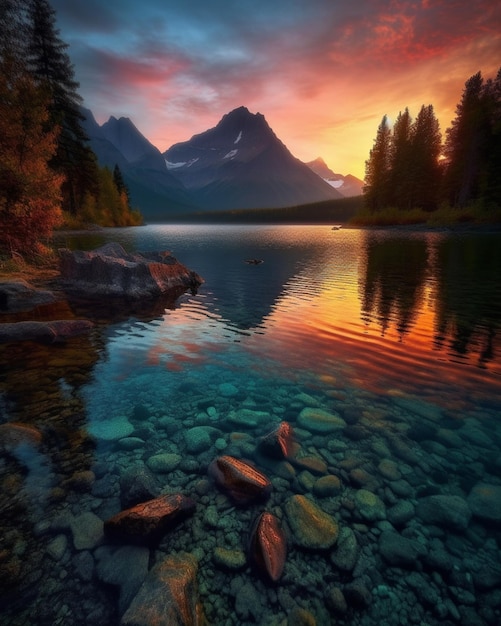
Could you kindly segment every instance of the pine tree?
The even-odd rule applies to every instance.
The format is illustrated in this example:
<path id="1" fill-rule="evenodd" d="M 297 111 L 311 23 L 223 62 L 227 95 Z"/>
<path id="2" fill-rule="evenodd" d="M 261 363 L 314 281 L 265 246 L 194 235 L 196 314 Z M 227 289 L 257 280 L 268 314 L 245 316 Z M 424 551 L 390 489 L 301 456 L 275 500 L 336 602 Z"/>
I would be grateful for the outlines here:
<path id="1" fill-rule="evenodd" d="M 466 81 L 461 101 L 456 108 L 456 116 L 446 133 L 445 156 L 447 160 L 446 169 L 446 191 L 450 202 L 452 206 L 464 207 L 478 198 L 480 193 L 483 162 L 486 152 L 486 143 L 488 139 L 488 120 L 484 90 L 484 81 L 480 71 Z"/>
<path id="2" fill-rule="evenodd" d="M 117 163 L 115 165 L 113 172 L 113 177 L 115 185 L 120 194 L 124 193 L 127 199 L 128 204 L 130 204 L 130 195 L 129 190 L 123 178 L 123 175 Z"/>
<path id="3" fill-rule="evenodd" d="M 389 204 L 402 210 L 410 207 L 411 202 L 410 193 L 410 177 L 412 157 L 411 132 L 412 120 L 407 107 L 404 112 L 400 112 L 393 127 L 391 142 L 390 153 L 389 199 Z"/>
<path id="4" fill-rule="evenodd" d="M 497 208 L 501 207 L 501 68 L 500 68 L 495 79 L 490 79 L 485 83 L 484 91 L 489 122 L 486 146 L 486 162 L 484 176 L 482 182 L 481 196 L 483 205 L 486 209 Z"/>
<path id="5" fill-rule="evenodd" d="M 439 124 L 432 105 L 424 106 L 423 104 L 411 130 L 412 169 L 409 173 L 410 192 L 410 208 L 419 208 L 429 211 L 436 209 L 439 201 L 441 174 L 439 160 L 442 148 Z"/>
<path id="6" fill-rule="evenodd" d="M 364 193 L 364 202 L 371 212 L 375 212 L 387 206 L 389 197 L 391 142 L 391 132 L 386 114 L 379 125 L 376 138 L 368 160 L 366 161 Z"/>
<path id="7" fill-rule="evenodd" d="M 81 123 L 84 119 L 80 109 L 82 100 L 77 90 L 79 86 L 74 77 L 74 71 L 67 52 L 68 45 L 60 39 L 56 23 L 55 12 L 46 0 L 28 0 L 29 35 L 27 56 L 30 69 L 38 82 L 46 87 L 51 95 L 49 123 L 53 126 L 59 126 L 61 130 L 58 140 L 58 150 L 51 163 L 56 170 L 64 174 L 65 178 L 63 185 L 63 207 L 75 215 L 79 204 L 90 187 L 97 191 L 98 170 L 96 158 L 88 145 L 88 139 Z"/>

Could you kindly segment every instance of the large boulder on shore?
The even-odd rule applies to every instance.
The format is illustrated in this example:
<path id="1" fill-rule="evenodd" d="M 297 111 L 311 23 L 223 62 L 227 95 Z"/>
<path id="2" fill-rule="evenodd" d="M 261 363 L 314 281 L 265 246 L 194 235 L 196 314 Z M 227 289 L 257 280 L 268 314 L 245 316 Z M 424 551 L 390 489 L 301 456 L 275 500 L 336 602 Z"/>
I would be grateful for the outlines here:
<path id="1" fill-rule="evenodd" d="M 200 276 L 180 263 L 168 252 L 148 252 L 128 254 L 119 243 L 111 242 L 91 251 L 73 251 L 66 249 L 59 249 L 61 279 L 65 290 L 87 297 L 91 296 L 116 296 L 137 299 L 156 297 L 177 290 L 181 292 L 191 289 L 195 289 L 204 282 Z"/>

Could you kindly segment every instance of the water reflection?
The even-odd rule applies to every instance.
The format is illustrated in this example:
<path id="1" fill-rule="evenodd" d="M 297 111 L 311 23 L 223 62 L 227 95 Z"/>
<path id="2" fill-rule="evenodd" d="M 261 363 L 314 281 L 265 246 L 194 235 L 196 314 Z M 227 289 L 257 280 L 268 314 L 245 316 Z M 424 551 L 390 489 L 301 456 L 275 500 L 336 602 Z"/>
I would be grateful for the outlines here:
<path id="1" fill-rule="evenodd" d="M 426 313 L 431 312 L 433 316 L 432 342 L 435 350 L 449 352 L 459 358 L 475 353 L 478 364 L 484 366 L 495 358 L 497 342 L 496 338 L 501 318 L 500 286 L 501 250 L 496 236 L 462 236 L 429 235 L 401 236 L 390 233 L 367 232 L 364 236 L 365 259 L 360 274 L 361 319 L 368 325 L 376 321 L 384 336 L 393 325 L 401 341 L 413 331 L 419 336 L 428 322 Z"/>
<path id="2" fill-rule="evenodd" d="M 501 248 L 497 239 L 492 236 L 462 238 L 444 238 L 438 242 L 435 250 L 433 272 L 435 280 L 435 345 L 440 348 L 447 344 L 457 355 L 465 355 L 469 352 L 476 352 L 479 365 L 484 365 L 494 359 L 496 339 L 501 319 L 501 301 L 499 287 L 501 283 Z"/>
<path id="3" fill-rule="evenodd" d="M 393 320 L 400 338 L 409 332 L 423 303 L 428 266 L 428 249 L 426 241 L 422 238 L 381 237 L 378 233 L 368 232 L 365 236 L 364 246 L 366 258 L 362 281 L 361 297 L 362 319 L 369 324 L 375 316 L 381 327 L 383 336 Z"/>

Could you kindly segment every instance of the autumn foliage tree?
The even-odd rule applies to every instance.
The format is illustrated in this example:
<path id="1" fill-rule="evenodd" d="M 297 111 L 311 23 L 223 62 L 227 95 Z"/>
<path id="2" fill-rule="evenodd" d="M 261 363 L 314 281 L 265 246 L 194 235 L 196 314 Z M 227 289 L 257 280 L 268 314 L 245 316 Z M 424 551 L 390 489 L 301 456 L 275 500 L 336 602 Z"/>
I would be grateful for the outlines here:
<path id="1" fill-rule="evenodd" d="M 47 102 L 48 96 L 27 72 L 14 71 L 6 57 L 0 62 L 0 135 L 1 139 L 0 166 L 0 250 L 9 253 L 34 254 L 40 249 L 40 242 L 49 237 L 61 218 L 61 186 L 64 178 L 49 167 L 49 162 L 56 150 L 58 129 L 54 127 L 49 133 L 46 129 L 48 115 Z"/>

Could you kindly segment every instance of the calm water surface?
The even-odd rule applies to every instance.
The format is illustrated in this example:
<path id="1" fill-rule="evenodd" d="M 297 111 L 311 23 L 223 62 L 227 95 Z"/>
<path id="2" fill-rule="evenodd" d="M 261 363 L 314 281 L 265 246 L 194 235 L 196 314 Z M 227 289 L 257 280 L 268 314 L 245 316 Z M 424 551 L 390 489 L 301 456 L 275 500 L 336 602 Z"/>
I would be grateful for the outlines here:
<path id="1" fill-rule="evenodd" d="M 501 236 L 345 230 L 333 231 L 327 226 L 196 226 L 148 226 L 62 239 L 61 245 L 88 249 L 114 239 L 130 250 L 171 250 L 178 259 L 206 279 L 198 294 L 185 293 L 173 305 L 130 311 L 104 304 L 89 312 L 67 302 L 38 316 L 89 316 L 97 323 L 94 335 L 49 348 L 22 343 L 0 347 L 0 423 L 20 423 L 37 429 L 15 441 L 4 429 L 0 436 L 0 526 L 0 624 L 118 624 L 153 566 L 173 554 L 193 553 L 198 562 L 198 595 L 209 624 L 501 624 L 501 421 Z M 151 548 L 109 545 L 102 537 L 102 522 L 123 509 L 135 475 L 148 476 L 153 493 L 182 493 L 196 500 L 196 512 Z M 209 463 L 221 453 L 252 461 L 272 480 L 273 492 L 267 503 L 235 508 L 206 475 Z M 265 509 L 279 517 L 288 539 L 288 554 L 282 579 L 271 585 L 247 560 L 247 541 L 254 517 Z M 314 549 L 288 513 L 291 499 L 301 494 L 339 527 L 336 545 Z M 264 458 L 256 446 L 282 420 L 292 424 L 304 464 Z M 318 411 L 343 419 L 343 427 L 325 434 L 304 416 Z M 316 525 L 314 513 L 305 510 L 306 526 Z M 245 263 L 250 257 L 264 260 L 259 266 Z"/>

